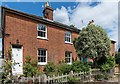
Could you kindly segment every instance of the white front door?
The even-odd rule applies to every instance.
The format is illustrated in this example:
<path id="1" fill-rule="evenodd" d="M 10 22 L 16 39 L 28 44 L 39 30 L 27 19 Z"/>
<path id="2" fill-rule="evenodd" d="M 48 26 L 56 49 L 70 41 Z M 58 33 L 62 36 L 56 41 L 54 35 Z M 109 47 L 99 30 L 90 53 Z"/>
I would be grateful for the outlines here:
<path id="1" fill-rule="evenodd" d="M 13 60 L 12 73 L 14 75 L 19 75 L 23 74 L 23 53 L 22 55 L 23 51 L 22 46 L 18 48 L 16 47 L 17 48 L 13 47 L 12 48 L 12 60 Z M 16 63 L 15 65 L 13 64 Z"/>

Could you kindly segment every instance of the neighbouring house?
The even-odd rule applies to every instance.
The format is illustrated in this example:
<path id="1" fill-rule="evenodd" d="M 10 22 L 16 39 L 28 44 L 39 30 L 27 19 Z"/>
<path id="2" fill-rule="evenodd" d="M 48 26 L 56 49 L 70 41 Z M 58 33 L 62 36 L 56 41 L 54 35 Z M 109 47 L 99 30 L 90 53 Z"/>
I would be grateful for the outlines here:
<path id="1" fill-rule="evenodd" d="M 15 62 L 19 63 L 19 65 L 15 65 L 14 69 L 12 69 L 12 73 L 15 74 L 23 74 L 23 67 L 25 60 L 25 56 L 29 55 L 34 58 L 32 58 L 32 60 L 36 60 L 38 61 L 38 65 L 42 65 L 40 66 L 43 67 L 50 61 L 54 62 L 56 64 L 60 62 L 58 61 L 65 60 L 68 64 L 72 64 L 72 57 L 74 58 L 77 56 L 76 51 L 72 42 L 74 38 L 78 37 L 80 30 L 76 28 L 54 21 L 53 20 L 53 8 L 48 5 L 48 3 L 47 3 L 45 8 L 43 11 L 43 17 L 38 16 L 26 13 L 12 9 L 2 6 L 1 9 L 2 16 L 1 18 L 2 26 L 1 24 L 2 30 L 2 41 L 3 49 L 2 47 L 3 57 L 4 57 L 9 47 L 12 47 L 12 52 L 13 56 L 12 58 Z M 112 44 L 113 47 L 115 42 L 111 42 Z M 114 53 L 114 46 L 112 52 L 113 51 Z"/>

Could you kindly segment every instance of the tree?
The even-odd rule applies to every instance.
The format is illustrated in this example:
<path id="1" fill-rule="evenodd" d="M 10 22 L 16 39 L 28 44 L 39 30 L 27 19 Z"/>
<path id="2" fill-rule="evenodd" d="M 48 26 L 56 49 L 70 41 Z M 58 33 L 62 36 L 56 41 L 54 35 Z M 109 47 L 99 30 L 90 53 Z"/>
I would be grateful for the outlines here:
<path id="1" fill-rule="evenodd" d="M 69 26 L 72 27 L 76 29 L 77 29 L 79 28 L 75 27 L 76 26 L 72 24 L 72 25 Z"/>
<path id="2" fill-rule="evenodd" d="M 115 53 L 115 60 L 116 64 L 120 64 L 120 48 L 119 48 L 117 53 Z"/>
<path id="3" fill-rule="evenodd" d="M 70 27 L 75 27 L 75 25 L 70 25 Z"/>
<path id="4" fill-rule="evenodd" d="M 82 57 L 84 62 L 86 61 L 84 60 L 88 57 L 92 59 L 93 59 L 94 63 L 102 57 L 105 56 L 107 58 L 111 55 L 111 51 L 110 53 L 111 47 L 111 42 L 106 32 L 102 27 L 94 25 L 95 24 L 91 24 L 81 30 L 77 39 L 76 37 L 73 41 L 73 43 L 75 47 L 77 53 L 79 57 Z"/>

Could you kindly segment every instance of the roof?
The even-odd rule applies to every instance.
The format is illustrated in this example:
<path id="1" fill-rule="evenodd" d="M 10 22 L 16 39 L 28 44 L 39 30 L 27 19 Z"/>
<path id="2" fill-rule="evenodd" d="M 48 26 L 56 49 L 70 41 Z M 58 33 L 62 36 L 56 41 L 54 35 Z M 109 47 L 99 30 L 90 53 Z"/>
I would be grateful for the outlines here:
<path id="1" fill-rule="evenodd" d="M 4 12 L 14 13 L 12 14 L 20 15 L 20 16 L 28 18 L 39 21 L 40 22 L 42 22 L 50 25 L 57 26 L 57 27 L 65 29 L 78 33 L 80 32 L 80 29 L 73 27 L 67 26 L 69 25 L 64 24 L 54 21 L 47 19 L 44 18 L 39 16 L 27 13 L 16 10 L 2 6 L 1 7 L 2 13 L 4 9 L 6 11 Z M 3 12 L 2 14 L 4 14 Z"/>
<path id="2" fill-rule="evenodd" d="M 8 12 L 22 16 L 28 18 L 39 21 L 45 23 L 55 26 L 65 29 L 70 30 L 74 32 L 79 33 L 80 31 L 81 30 L 75 27 L 71 27 L 65 24 L 64 24 L 54 21 L 44 18 L 40 16 L 35 15 L 23 12 L 9 8 L 2 6 L 1 7 L 1 11 L 3 12 L 4 9 L 6 13 L 6 10 Z M 2 38 L 2 33 L 0 28 L 0 38 Z M 116 41 L 112 40 L 110 41 L 116 43 Z M 1 12 L 2 16 L 1 18 L 2 18 L 4 13 L 2 13 Z M 2 29 L 3 28 L 4 28 L 3 26 L 2 28 L 2 24 L 1 25 Z M 2 21 L 1 20 L 1 22 L 2 22 Z M 4 22 L 4 21 L 3 20 L 3 22 Z"/>
<path id="3" fill-rule="evenodd" d="M 116 43 L 116 41 L 114 40 L 112 40 L 110 41 Z"/>

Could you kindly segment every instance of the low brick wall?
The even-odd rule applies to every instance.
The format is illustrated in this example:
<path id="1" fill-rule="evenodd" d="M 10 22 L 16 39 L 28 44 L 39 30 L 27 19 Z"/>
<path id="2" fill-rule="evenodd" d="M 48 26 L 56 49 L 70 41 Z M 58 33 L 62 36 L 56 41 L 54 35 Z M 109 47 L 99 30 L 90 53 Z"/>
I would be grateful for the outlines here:
<path id="1" fill-rule="evenodd" d="M 115 73 L 118 73 L 119 72 L 119 68 L 117 63 L 115 66 Z"/>

